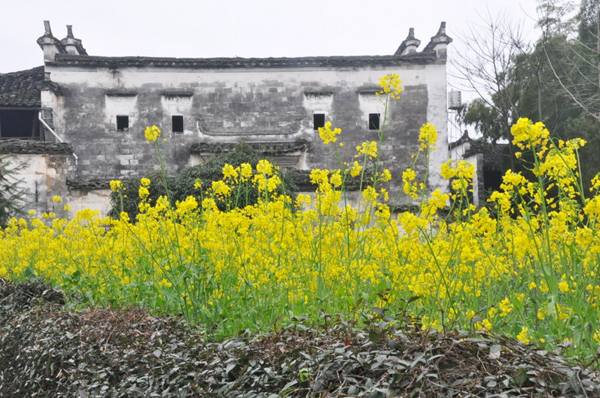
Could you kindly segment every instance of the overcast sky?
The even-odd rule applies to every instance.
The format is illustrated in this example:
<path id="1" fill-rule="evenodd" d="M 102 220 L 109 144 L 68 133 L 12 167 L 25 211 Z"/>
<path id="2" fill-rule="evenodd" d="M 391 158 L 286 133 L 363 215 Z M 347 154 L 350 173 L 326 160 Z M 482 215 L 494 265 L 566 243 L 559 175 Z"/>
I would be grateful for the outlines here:
<path id="1" fill-rule="evenodd" d="M 437 31 L 441 21 L 447 21 L 447 34 L 453 38 L 469 24 L 480 22 L 479 14 L 496 14 L 504 12 L 511 18 L 528 20 L 536 17 L 535 0 L 304 0 L 89 0 L 0 0 L 2 19 L 0 26 L 0 74 L 31 68 L 42 64 L 42 52 L 35 40 L 43 34 L 43 20 L 50 20 L 54 36 L 62 40 L 66 35 L 66 24 L 73 25 L 74 35 L 81 40 L 90 55 L 109 56 L 151 56 L 200 58 L 209 57 L 280 57 L 346 55 L 392 55 L 407 34 L 410 27 L 414 27 L 416 37 L 422 41 L 421 50 Z"/>
<path id="2" fill-rule="evenodd" d="M 72 25 L 75 37 L 81 39 L 89 55 L 106 56 L 148 56 L 198 58 L 215 57 L 282 57 L 348 55 L 392 55 L 408 34 L 409 28 L 414 27 L 416 37 L 422 41 L 420 51 L 437 32 L 441 21 L 447 21 L 447 34 L 455 39 L 449 50 L 449 58 L 453 51 L 466 51 L 459 39 L 461 33 L 482 23 L 482 16 L 494 18 L 503 15 L 513 21 L 521 21 L 532 39 L 537 37 L 534 29 L 537 0 L 257 0 L 0 0 L 0 12 L 3 18 L 0 24 L 0 74 L 32 68 L 43 64 L 43 53 L 35 41 L 44 33 L 43 20 L 49 20 L 55 37 L 62 40 L 66 35 L 66 24 Z M 467 92 L 461 87 L 464 101 L 472 99 L 476 94 Z M 451 129 L 451 140 L 460 136 L 460 129 Z M 452 88 L 456 82 L 450 77 L 449 82 Z"/>

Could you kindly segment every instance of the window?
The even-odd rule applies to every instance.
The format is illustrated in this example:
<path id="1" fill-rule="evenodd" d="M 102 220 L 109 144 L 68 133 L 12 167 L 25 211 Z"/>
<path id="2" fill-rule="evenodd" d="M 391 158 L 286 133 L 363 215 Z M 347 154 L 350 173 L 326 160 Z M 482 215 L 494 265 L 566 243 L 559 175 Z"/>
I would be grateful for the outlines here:
<path id="1" fill-rule="evenodd" d="M 172 132 L 177 133 L 183 133 L 184 131 L 184 127 L 183 116 L 179 115 L 173 115 L 172 118 Z"/>
<path id="2" fill-rule="evenodd" d="M 0 139 L 9 139 L 13 138 L 24 139 L 40 139 L 40 128 L 38 120 L 38 110 L 23 110 L 17 109 L 15 110 L 0 110 Z"/>
<path id="3" fill-rule="evenodd" d="M 325 126 L 325 114 L 323 113 L 315 113 L 313 116 L 313 118 L 314 130 L 318 130 L 320 128 Z"/>
<path id="4" fill-rule="evenodd" d="M 379 130 L 380 128 L 380 114 L 378 113 L 370 113 L 369 116 L 369 130 Z"/>
<path id="5" fill-rule="evenodd" d="M 116 117 L 117 131 L 121 131 L 126 132 L 129 130 L 129 116 L 125 115 L 117 115 Z"/>

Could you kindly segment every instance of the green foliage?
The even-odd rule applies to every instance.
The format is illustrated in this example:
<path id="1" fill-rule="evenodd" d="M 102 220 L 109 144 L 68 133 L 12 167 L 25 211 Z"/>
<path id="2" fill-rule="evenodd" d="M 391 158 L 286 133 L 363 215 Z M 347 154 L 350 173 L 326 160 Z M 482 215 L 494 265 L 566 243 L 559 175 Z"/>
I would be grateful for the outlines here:
<path id="1" fill-rule="evenodd" d="M 265 157 L 252 149 L 248 144 L 240 143 L 230 152 L 222 153 L 207 159 L 203 164 L 186 168 L 175 177 L 167 178 L 167 184 L 171 202 L 183 201 L 189 196 L 195 197 L 199 204 L 205 196 L 206 190 L 211 187 L 212 183 L 223 179 L 223 168 L 226 163 L 238 168 L 242 163 L 248 163 L 255 169 L 259 161 Z M 121 200 L 123 205 L 123 211 L 127 212 L 132 220 L 139 212 L 138 206 L 140 202 L 138 192 L 140 179 L 128 179 L 123 182 L 126 197 L 121 197 L 120 193 L 113 192 L 111 196 L 111 209 L 110 216 L 117 217 L 121 210 Z M 258 190 L 248 181 L 247 183 L 238 185 L 233 189 L 229 200 L 217 199 L 217 205 L 222 210 L 234 208 L 242 208 L 256 203 L 258 198 Z M 167 194 L 162 179 L 161 172 L 154 172 L 144 176 L 152 181 L 149 191 L 149 202 L 154 204 L 159 197 Z M 293 180 L 280 173 L 282 184 L 276 193 L 284 193 L 292 197 L 296 194 L 297 188 Z M 194 187 L 197 181 L 203 185 L 200 189 Z"/>
<path id="2" fill-rule="evenodd" d="M 567 119 L 565 131 L 570 135 L 565 138 L 580 137 L 587 141 L 587 145 L 579 150 L 579 156 L 581 168 L 581 177 L 585 191 L 587 192 L 591 185 L 590 182 L 595 175 L 600 172 L 600 158 L 598 155 L 598 150 L 600 147 L 600 124 L 595 120 L 588 117 L 581 117 L 573 119 Z"/>
<path id="3" fill-rule="evenodd" d="M 579 28 L 578 32 L 580 41 L 585 44 L 590 45 L 596 45 L 598 39 L 600 19 L 600 3 L 596 0 L 581 0 L 579 13 L 577 16 L 577 20 L 579 23 Z"/>
<path id="4" fill-rule="evenodd" d="M 506 133 L 500 120 L 501 116 L 496 108 L 491 107 L 482 99 L 476 99 L 467 105 L 463 115 L 462 120 L 465 124 L 474 126 L 476 130 L 482 134 L 486 139 L 493 142 L 506 137 Z"/>
<path id="5" fill-rule="evenodd" d="M 177 177 L 173 188 L 175 200 L 183 200 L 190 195 L 199 198 L 199 190 L 194 188 L 195 181 L 202 182 L 202 190 L 209 188 L 212 182 L 220 180 L 224 177 L 222 170 L 225 164 L 229 164 L 234 167 L 238 167 L 243 163 L 249 163 L 254 168 L 263 157 L 246 144 L 241 143 L 237 145 L 232 152 L 223 153 L 209 158 L 202 164 L 184 169 Z M 254 201 L 249 200 L 247 204 L 255 203 L 256 199 L 256 192 L 254 192 Z M 244 203 L 239 207 L 243 207 Z"/>
<path id="6" fill-rule="evenodd" d="M 121 211 L 126 212 L 133 221 L 139 212 L 138 206 L 140 202 L 138 191 L 140 184 L 140 179 L 137 178 L 133 179 L 122 180 L 123 188 L 122 192 L 111 192 L 111 209 L 108 216 L 118 218 Z M 155 203 L 158 198 L 166 195 L 166 191 L 162 182 L 162 177 L 160 172 L 155 171 L 144 175 L 151 180 L 152 184 L 149 190 L 150 194 L 148 198 L 150 202 Z M 167 185 L 170 187 L 174 179 L 167 177 Z"/>
<path id="7" fill-rule="evenodd" d="M 11 160 L 10 156 L 3 155 L 0 159 L 0 227 L 4 227 L 11 217 L 19 215 L 23 213 L 24 199 L 27 191 L 19 184 L 23 181 L 17 177 L 19 172 L 26 164 L 14 164 Z"/>
<path id="8" fill-rule="evenodd" d="M 200 202 L 203 196 L 200 194 L 212 185 L 212 181 L 218 181 L 223 179 L 223 168 L 226 163 L 238 168 L 242 163 L 248 163 L 255 169 L 259 161 L 266 157 L 253 150 L 248 144 L 240 143 L 231 152 L 223 153 L 208 159 L 203 164 L 184 169 L 177 177 L 174 182 L 172 189 L 172 193 L 174 201 L 182 201 L 189 196 L 194 196 Z M 246 206 L 255 204 L 258 199 L 258 190 L 249 183 L 237 185 L 232 191 L 230 201 L 217 200 L 217 204 L 222 211 L 228 208 L 242 208 Z M 284 175 L 279 173 L 283 183 L 277 193 L 285 193 L 293 198 L 297 190 L 293 182 Z M 201 182 L 203 188 L 199 189 L 193 188 L 196 182 Z"/>

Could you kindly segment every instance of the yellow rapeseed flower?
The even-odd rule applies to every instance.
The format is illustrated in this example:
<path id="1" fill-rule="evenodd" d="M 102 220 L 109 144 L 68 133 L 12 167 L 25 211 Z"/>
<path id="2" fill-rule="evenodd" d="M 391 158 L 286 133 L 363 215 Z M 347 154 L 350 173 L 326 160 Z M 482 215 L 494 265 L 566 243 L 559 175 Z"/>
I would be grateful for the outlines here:
<path id="1" fill-rule="evenodd" d="M 379 95 L 388 95 L 389 93 L 390 98 L 395 99 L 399 99 L 402 91 L 403 90 L 401 86 L 402 81 L 400 80 L 399 75 L 394 73 L 391 73 L 387 75 L 380 78 L 380 83 L 377 85 L 382 88 L 382 92 L 376 93 Z"/>
<path id="2" fill-rule="evenodd" d="M 549 133 L 544 124 L 540 122 L 534 123 L 530 120 L 526 118 L 520 118 L 515 125 L 512 126 L 511 133 L 514 138 L 512 143 L 522 149 L 529 148 L 533 148 L 537 146 L 544 150 L 547 144 Z"/>
<path id="3" fill-rule="evenodd" d="M 529 344 L 530 342 L 530 338 L 529 331 L 528 327 L 522 327 L 521 332 L 516 336 L 517 340 L 525 344 Z"/>
<path id="4" fill-rule="evenodd" d="M 144 199 L 148 197 L 150 193 L 147 187 L 145 186 L 140 186 L 139 189 L 138 194 L 140 199 Z"/>
<path id="5" fill-rule="evenodd" d="M 262 174 L 267 175 L 271 175 L 273 172 L 273 168 L 272 164 L 268 161 L 263 159 L 259 161 L 256 167 L 256 172 Z"/>
<path id="6" fill-rule="evenodd" d="M 242 177 L 243 180 L 246 180 L 252 177 L 253 174 L 252 167 L 250 164 L 246 163 L 242 163 L 240 166 L 240 173 Z"/>
<path id="7" fill-rule="evenodd" d="M 356 177 L 357 176 L 362 172 L 363 168 L 357 161 L 354 161 L 354 162 L 351 168 L 350 169 L 350 173 L 352 177 Z"/>
<path id="8" fill-rule="evenodd" d="M 119 180 L 111 180 L 110 183 L 110 187 L 113 192 L 118 192 L 122 190 L 123 186 L 121 181 Z"/>
<path id="9" fill-rule="evenodd" d="M 223 178 L 237 180 L 237 179 L 239 175 L 238 171 L 231 165 L 229 164 L 225 164 L 222 170 L 223 174 Z"/>
<path id="10" fill-rule="evenodd" d="M 331 129 L 332 123 L 328 121 L 329 122 L 326 122 L 324 127 L 319 127 L 318 129 L 320 138 L 321 138 L 326 145 L 332 142 L 336 142 L 337 140 L 336 134 L 337 135 L 341 134 L 341 129 L 339 128 Z"/>
<path id="11" fill-rule="evenodd" d="M 156 126 L 151 126 L 153 127 L 147 127 L 145 130 L 145 138 L 149 141 L 156 141 L 160 135 L 161 134 L 161 130 Z"/>
<path id="12" fill-rule="evenodd" d="M 361 156 L 361 154 L 368 156 L 372 159 L 377 158 L 378 154 L 378 145 L 376 141 L 372 141 L 370 142 L 364 142 L 359 146 L 356 147 L 358 154 L 355 156 L 357 157 Z"/>
<path id="13" fill-rule="evenodd" d="M 421 126 L 419 135 L 420 151 L 430 150 L 434 150 L 435 148 L 434 146 L 437 141 L 438 136 L 437 131 L 434 125 L 430 123 L 428 123 Z"/>

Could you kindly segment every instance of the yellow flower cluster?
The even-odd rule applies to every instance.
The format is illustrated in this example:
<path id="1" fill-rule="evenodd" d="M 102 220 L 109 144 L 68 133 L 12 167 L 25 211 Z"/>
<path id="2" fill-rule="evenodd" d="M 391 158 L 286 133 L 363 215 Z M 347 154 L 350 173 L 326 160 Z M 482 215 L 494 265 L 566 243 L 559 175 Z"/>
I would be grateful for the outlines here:
<path id="1" fill-rule="evenodd" d="M 122 190 L 123 188 L 122 182 L 119 180 L 111 180 L 110 183 L 110 187 L 113 192 L 118 192 Z"/>
<path id="2" fill-rule="evenodd" d="M 380 83 L 377 85 L 382 88 L 381 92 L 377 93 L 377 95 L 389 95 L 393 99 L 399 99 L 400 95 L 403 90 L 401 86 L 401 81 L 398 74 L 392 73 L 387 75 L 380 78 Z"/>
<path id="3" fill-rule="evenodd" d="M 350 169 L 350 173 L 352 177 L 357 177 L 362 172 L 363 168 L 357 161 L 354 161 L 354 162 L 351 168 Z"/>
<path id="4" fill-rule="evenodd" d="M 420 129 L 419 138 L 420 147 L 420 151 L 427 151 L 436 149 L 434 146 L 437 141 L 438 137 L 436 127 L 430 123 L 428 123 L 423 125 Z"/>
<path id="5" fill-rule="evenodd" d="M 454 162 L 451 159 L 441 165 L 441 173 L 442 177 L 448 180 L 455 178 L 463 179 L 472 180 L 474 176 L 474 166 L 470 163 L 463 160 L 458 161 Z"/>
<path id="6" fill-rule="evenodd" d="M 414 199 L 417 199 L 419 192 L 418 185 L 416 182 L 412 182 L 416 179 L 416 172 L 409 168 L 404 171 L 402 175 L 403 187 L 403 192 L 407 195 Z"/>
<path id="7" fill-rule="evenodd" d="M 341 133 L 341 129 L 339 128 L 331 129 L 332 123 L 328 121 L 325 125 L 324 127 L 319 127 L 318 131 L 319 131 L 320 138 L 323 140 L 324 144 L 328 144 L 332 142 L 336 142 L 337 140 L 336 135 L 342 134 Z"/>
<path id="8" fill-rule="evenodd" d="M 143 201 L 148 198 L 150 194 L 149 187 L 151 183 L 150 179 L 146 178 L 142 178 L 140 181 L 140 185 L 138 190 L 138 194 L 139 198 Z M 143 211 L 145 210 L 145 204 L 140 204 L 140 210 Z"/>
<path id="9" fill-rule="evenodd" d="M 444 179 L 451 180 L 451 186 L 454 191 L 464 191 L 470 186 L 475 174 L 475 170 L 473 164 L 463 160 L 457 161 L 449 160 L 441 165 L 441 175 Z"/>
<path id="10" fill-rule="evenodd" d="M 475 171 L 468 163 L 444 163 L 440 174 L 453 181 L 454 196 L 437 189 L 425 198 L 425 185 L 415 185 L 421 178 L 414 169 L 407 169 L 402 176 L 403 190 L 408 196 L 422 199 L 418 211 L 395 211 L 384 202 L 388 193 L 375 182 L 392 178 L 385 170 L 377 172 L 371 183 L 362 187 L 359 206 L 351 207 L 343 187 L 346 176 L 362 174 L 366 165 L 355 162 L 344 170 L 313 170 L 310 176 L 317 192 L 294 199 L 274 193 L 281 181 L 274 165 L 261 160 L 255 170 L 249 165 L 223 167 L 224 180 L 214 182 L 201 202 L 192 197 L 173 204 L 164 196 L 146 207 L 136 220 L 129 220 L 125 212 L 118 220 L 99 217 L 97 212 L 86 209 L 67 221 L 50 214 L 29 220 L 14 218 L 0 234 L 0 277 L 18 279 L 33 275 L 41 277 L 95 303 L 112 304 L 138 303 L 158 306 L 161 311 L 184 314 L 194 321 L 219 327 L 222 333 L 234 334 L 245 329 L 267 327 L 281 316 L 330 312 L 359 318 L 362 311 L 348 310 L 359 304 L 384 307 L 391 313 L 404 313 L 420 327 L 484 330 L 508 334 L 525 343 L 537 342 L 553 346 L 573 337 L 575 349 L 590 353 L 598 344 L 600 288 L 598 265 L 600 261 L 600 201 L 597 195 L 581 202 L 564 197 L 554 209 L 550 181 L 565 192 L 575 185 L 568 170 L 574 170 L 570 159 L 564 158 L 566 173 L 557 162 L 550 139 L 546 143 L 541 132 L 531 133 L 533 123 L 522 123 L 519 142 L 548 146 L 547 156 L 539 158 L 542 165 L 550 155 L 553 161 L 540 169 L 539 181 L 530 182 L 521 174 L 508 171 L 490 208 L 473 209 L 467 200 L 468 217 L 443 218 L 437 213 L 447 205 L 457 206 L 457 196 L 465 195 Z M 254 205 L 221 211 L 216 200 L 231 200 L 231 192 L 244 183 L 256 184 L 266 195 Z M 365 143 L 357 150 L 366 157 L 377 157 L 377 144 Z M 566 143 L 557 150 L 564 156 L 572 156 Z M 119 180 L 110 183 L 114 192 L 123 189 Z M 142 178 L 139 188 L 149 188 L 150 181 Z"/>
<path id="11" fill-rule="evenodd" d="M 361 154 L 367 156 L 371 159 L 373 159 L 377 158 L 378 154 L 378 144 L 376 141 L 364 142 L 359 146 L 355 147 L 358 153 L 355 157 L 359 157 Z"/>
<path id="12" fill-rule="evenodd" d="M 531 148 L 538 146 L 546 146 L 548 141 L 549 133 L 544 124 L 540 122 L 534 123 L 530 120 L 526 118 L 520 118 L 515 125 L 512 126 L 511 133 L 514 136 L 512 143 L 522 149 Z"/>
<path id="13" fill-rule="evenodd" d="M 233 166 L 229 164 L 225 164 L 222 171 L 223 173 L 223 178 L 226 179 L 230 179 L 234 181 L 237 181 L 239 174 L 238 169 L 234 168 Z"/>
<path id="14" fill-rule="evenodd" d="M 525 344 L 529 344 L 531 340 L 530 341 L 529 331 L 528 327 L 523 327 L 521 331 L 516 337 L 519 341 Z"/>
<path id="15" fill-rule="evenodd" d="M 161 130 L 156 126 L 151 126 L 153 127 L 147 127 L 145 130 L 145 136 L 146 140 L 151 141 L 155 141 L 159 138 L 161 134 Z"/>

